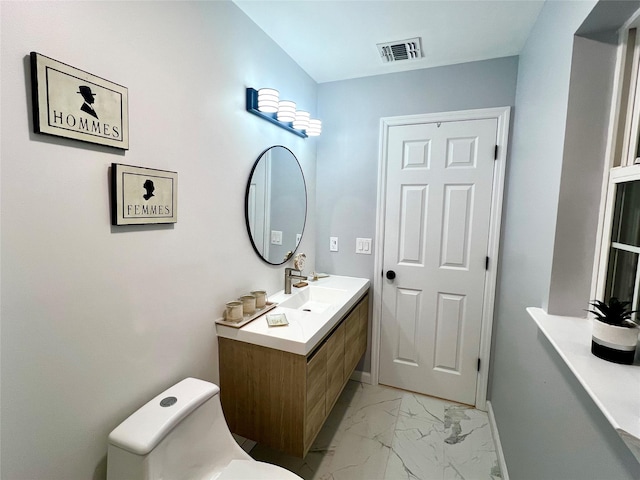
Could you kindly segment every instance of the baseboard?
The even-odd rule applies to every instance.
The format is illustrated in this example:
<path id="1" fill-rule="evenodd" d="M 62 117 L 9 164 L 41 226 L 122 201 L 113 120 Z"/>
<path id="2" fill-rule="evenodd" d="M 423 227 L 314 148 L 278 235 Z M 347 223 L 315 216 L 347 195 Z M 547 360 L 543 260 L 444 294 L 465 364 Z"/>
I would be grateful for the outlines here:
<path id="1" fill-rule="evenodd" d="M 496 451 L 498 462 L 501 472 L 502 476 L 502 480 L 509 480 L 506 462 L 504 456 L 497 426 L 495 419 L 493 410 L 491 402 L 487 401 L 488 416 L 491 430 L 495 444 Z"/>
<path id="2" fill-rule="evenodd" d="M 350 377 L 351 380 L 357 381 L 362 383 L 371 384 L 372 384 L 372 377 L 370 372 L 363 372 L 355 370 L 354 370 Z"/>

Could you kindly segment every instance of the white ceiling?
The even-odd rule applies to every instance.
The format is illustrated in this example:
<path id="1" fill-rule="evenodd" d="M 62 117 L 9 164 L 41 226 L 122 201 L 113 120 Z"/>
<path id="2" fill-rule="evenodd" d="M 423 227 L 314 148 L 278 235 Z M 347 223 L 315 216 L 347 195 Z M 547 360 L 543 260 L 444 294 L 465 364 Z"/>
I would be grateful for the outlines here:
<path id="1" fill-rule="evenodd" d="M 544 0 L 297 0 L 233 0 L 237 5 L 318 83 L 508 56 L 519 54 L 543 5 Z M 377 43 L 408 39 L 421 36 L 424 59 L 384 63 L 378 54 Z"/>

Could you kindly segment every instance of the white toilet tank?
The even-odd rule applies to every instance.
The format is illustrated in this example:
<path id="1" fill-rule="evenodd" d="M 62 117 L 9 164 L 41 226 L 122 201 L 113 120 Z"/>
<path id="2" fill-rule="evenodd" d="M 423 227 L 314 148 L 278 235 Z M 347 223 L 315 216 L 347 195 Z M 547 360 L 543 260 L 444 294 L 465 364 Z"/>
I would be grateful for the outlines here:
<path id="1" fill-rule="evenodd" d="M 299 478 L 290 472 L 275 466 L 255 462 L 234 440 L 226 424 L 219 398 L 219 388 L 214 384 L 193 378 L 187 378 L 154 398 L 138 410 L 112 431 L 109 437 L 107 468 L 107 480 L 208 480 L 218 478 L 227 478 L 237 467 L 263 470 L 264 478 Z"/>

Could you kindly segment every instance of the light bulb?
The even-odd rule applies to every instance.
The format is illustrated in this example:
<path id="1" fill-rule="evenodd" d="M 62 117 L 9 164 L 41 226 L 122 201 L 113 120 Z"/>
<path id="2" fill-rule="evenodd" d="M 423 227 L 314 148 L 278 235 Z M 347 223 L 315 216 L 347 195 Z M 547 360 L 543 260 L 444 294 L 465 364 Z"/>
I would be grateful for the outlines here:
<path id="1" fill-rule="evenodd" d="M 296 104 L 292 101 L 284 100 L 279 102 L 279 106 L 277 116 L 278 121 L 285 122 L 292 122 L 295 120 L 296 108 Z"/>
<path id="2" fill-rule="evenodd" d="M 317 119 L 312 119 L 309 121 L 309 125 L 306 131 L 307 135 L 310 136 L 318 136 L 321 134 L 322 126 L 321 121 Z"/>
<path id="3" fill-rule="evenodd" d="M 303 111 L 296 111 L 295 119 L 293 122 L 293 128 L 297 130 L 304 130 L 308 128 L 310 117 L 310 113 Z"/>
<path id="4" fill-rule="evenodd" d="M 278 111 L 278 107 L 279 93 L 277 90 L 269 88 L 263 88 L 258 90 L 258 110 L 262 112 L 269 113 L 274 113 Z"/>

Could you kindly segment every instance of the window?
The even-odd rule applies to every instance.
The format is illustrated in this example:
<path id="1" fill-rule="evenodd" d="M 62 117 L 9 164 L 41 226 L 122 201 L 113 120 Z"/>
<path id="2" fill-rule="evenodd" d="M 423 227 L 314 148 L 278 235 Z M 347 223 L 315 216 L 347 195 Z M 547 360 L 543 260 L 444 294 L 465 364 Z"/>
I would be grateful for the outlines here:
<path id="1" fill-rule="evenodd" d="M 612 297 L 616 297 L 620 300 L 631 302 L 633 310 L 640 310 L 640 270 L 639 266 L 640 250 L 640 180 L 615 184 L 615 198 L 606 282 L 604 297 L 606 302 Z"/>
<path id="2" fill-rule="evenodd" d="M 593 297 L 606 301 L 615 296 L 621 301 L 630 301 L 633 310 L 640 310 L 640 10 L 634 17 L 621 31 L 614 99 L 615 111 L 612 118 L 612 127 L 607 160 L 609 171 L 608 180 L 603 191 L 604 196 L 600 230 L 600 257 L 596 265 Z"/>

